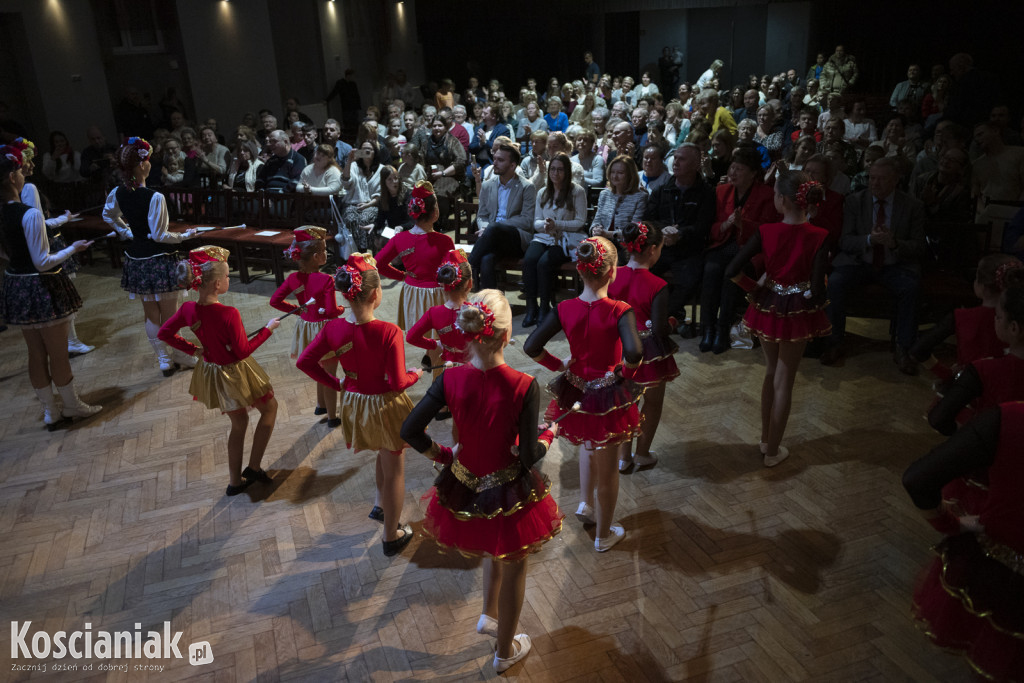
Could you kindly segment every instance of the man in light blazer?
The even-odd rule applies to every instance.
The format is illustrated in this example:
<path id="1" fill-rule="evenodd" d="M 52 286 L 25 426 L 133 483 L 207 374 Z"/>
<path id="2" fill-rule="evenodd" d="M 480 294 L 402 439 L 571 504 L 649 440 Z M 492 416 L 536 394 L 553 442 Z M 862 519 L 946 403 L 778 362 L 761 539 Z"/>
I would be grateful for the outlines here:
<path id="1" fill-rule="evenodd" d="M 502 258 L 521 258 L 533 236 L 536 190 L 533 185 L 516 172 L 521 157 L 517 146 L 505 142 L 495 143 L 492 151 L 493 175 L 481 186 L 477 219 L 477 238 L 469 257 L 476 289 L 496 287 L 496 262 Z"/>
<path id="2" fill-rule="evenodd" d="M 895 360 L 901 372 L 910 375 L 917 374 L 917 365 L 909 356 L 908 351 L 915 339 L 917 330 L 916 318 L 922 261 L 926 252 L 924 207 L 919 201 L 897 188 L 901 175 L 896 159 L 882 158 L 870 167 L 868 189 L 849 195 L 844 204 L 843 231 L 828 284 L 829 306 L 827 310 L 832 327 L 830 343 L 820 360 L 824 365 L 834 365 L 844 354 L 842 343 L 845 331 L 847 299 L 850 293 L 858 286 L 867 281 L 878 282 L 897 299 Z"/>

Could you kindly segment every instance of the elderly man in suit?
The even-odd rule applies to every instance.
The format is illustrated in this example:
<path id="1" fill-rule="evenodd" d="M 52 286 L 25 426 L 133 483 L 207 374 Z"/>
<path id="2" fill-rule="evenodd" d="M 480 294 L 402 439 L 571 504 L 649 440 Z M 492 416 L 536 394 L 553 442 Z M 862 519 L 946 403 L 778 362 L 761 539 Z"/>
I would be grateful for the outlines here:
<path id="1" fill-rule="evenodd" d="M 472 249 L 469 260 L 473 270 L 474 282 L 477 288 L 496 288 L 496 261 L 506 257 L 519 258 L 523 256 L 532 237 L 537 189 L 517 172 L 520 156 L 519 149 L 513 144 L 498 141 L 492 148 L 493 174 L 481 187 L 477 217 L 477 240 Z"/>
<path id="2" fill-rule="evenodd" d="M 918 365 L 909 357 L 908 350 L 914 342 L 917 330 L 916 318 L 922 259 L 925 253 L 925 212 L 922 203 L 897 188 L 900 177 L 899 167 L 893 158 L 884 158 L 875 162 L 869 170 L 869 188 L 851 195 L 845 200 L 843 227 L 838 253 L 833 262 L 834 269 L 829 279 L 828 294 L 831 303 L 827 310 L 833 328 L 829 347 L 820 358 L 824 365 L 834 365 L 843 355 L 842 342 L 845 330 L 847 300 L 850 292 L 865 281 L 877 282 L 894 294 L 897 300 L 895 361 L 903 374 L 915 375 Z"/>

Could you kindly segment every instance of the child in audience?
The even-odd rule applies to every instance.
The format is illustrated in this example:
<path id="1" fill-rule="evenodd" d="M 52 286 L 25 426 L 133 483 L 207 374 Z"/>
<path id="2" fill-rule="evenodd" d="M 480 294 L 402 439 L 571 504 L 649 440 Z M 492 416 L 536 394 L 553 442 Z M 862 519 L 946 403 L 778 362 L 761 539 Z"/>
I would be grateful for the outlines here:
<path id="1" fill-rule="evenodd" d="M 820 204 L 825 199 L 825 188 L 819 183 L 812 181 L 805 172 L 780 170 L 775 186 L 775 208 L 784 215 L 782 222 L 762 224 L 728 266 L 726 275 L 748 292 L 749 307 L 743 319 L 752 333 L 760 338 L 766 361 L 766 372 L 761 393 L 761 415 L 762 427 L 760 448 L 765 467 L 774 467 L 788 457 L 789 451 L 780 445 L 788 421 L 796 372 L 808 340 L 827 335 L 831 330 L 825 311 L 825 274 L 827 267 L 827 231 L 807 223 L 807 208 Z M 763 286 L 745 274 L 742 269 L 757 255 L 763 252 L 767 277 Z"/>
<path id="2" fill-rule="evenodd" d="M 442 546 L 484 558 L 483 610 L 475 630 L 498 639 L 492 666 L 501 673 L 525 657 L 531 649 L 531 639 L 526 633 L 515 634 L 524 597 L 527 557 L 560 531 L 563 517 L 550 493 L 550 481 L 532 466 L 545 454 L 555 434 L 554 427 L 537 434 L 536 418 L 541 394 L 536 379 L 505 364 L 503 352 L 511 337 L 511 308 L 501 291 L 484 289 L 460 307 L 456 324 L 468 339 L 469 359 L 467 364 L 447 370 L 438 377 L 402 427 L 402 437 L 413 447 L 444 467 L 425 499 L 429 499 L 423 530 Z M 459 443 L 455 450 L 437 444 L 424 432 L 431 421 L 443 408 L 452 412 Z"/>
<path id="3" fill-rule="evenodd" d="M 369 517 L 384 524 L 383 552 L 386 557 L 398 554 L 412 539 L 412 528 L 400 522 L 404 496 L 404 443 L 399 433 L 401 425 L 413 407 L 405 392 L 423 374 L 420 369 L 405 369 L 405 355 L 401 332 L 395 324 L 375 319 L 374 310 L 381 305 L 382 293 L 376 262 L 370 254 L 352 254 L 335 276 L 335 286 L 350 303 L 350 309 L 343 317 L 329 321 L 299 357 L 297 366 L 317 381 L 336 391 L 345 390 L 341 398 L 342 429 L 348 446 L 356 451 L 373 450 L 377 452 L 376 480 L 379 505 L 374 505 Z M 319 363 L 330 352 L 338 358 L 345 375 L 344 383 L 327 372 Z"/>
<path id="4" fill-rule="evenodd" d="M 1007 277 L 1012 270 L 1024 268 L 1024 264 L 1014 256 L 1006 254 L 989 254 L 979 261 L 973 292 L 982 302 L 980 306 L 957 309 L 946 316 L 934 327 L 919 338 L 911 350 L 910 355 L 936 376 L 944 392 L 957 372 L 969 363 L 978 359 L 1003 355 L 1007 346 L 997 335 L 995 323 L 995 310 L 1001 295 L 1005 289 Z M 957 365 L 951 368 L 937 360 L 933 354 L 935 348 L 952 335 L 956 336 Z"/>
<path id="5" fill-rule="evenodd" d="M 580 446 L 580 471 L 581 501 L 575 516 L 585 524 L 593 524 L 596 485 L 596 525 L 595 550 L 606 552 L 626 535 L 623 527 L 613 521 L 618 491 L 617 446 L 638 434 L 640 418 L 636 405 L 644 390 L 622 373 L 631 377 L 643 358 L 643 346 L 637 333 L 636 318 L 629 304 L 608 298 L 608 289 L 616 274 L 616 250 L 609 240 L 601 236 L 582 240 L 577 250 L 577 266 L 584 283 L 583 293 L 578 297 L 560 302 L 540 324 L 526 342 L 525 353 L 549 370 L 562 373 L 547 387 L 555 396 L 545 412 L 548 419 L 563 419 L 560 431 L 569 441 Z M 562 329 L 566 332 L 571 354 L 567 362 L 554 357 L 543 346 Z"/>
<path id="6" fill-rule="evenodd" d="M 628 303 L 633 309 L 643 349 L 643 358 L 633 377 L 634 381 L 645 388 L 641 418 L 641 430 L 636 440 L 636 452 L 631 452 L 631 441 L 619 443 L 619 472 L 628 472 L 634 465 L 639 468 L 654 466 L 658 458 L 649 451 L 661 417 L 667 383 L 680 375 L 673 356 L 679 347 L 670 339 L 668 319 L 668 286 L 664 280 L 650 273 L 650 267 L 657 262 L 662 252 L 663 236 L 660 226 L 644 223 L 632 223 L 622 228 L 622 244 L 630 254 L 629 263 L 617 270 L 615 279 L 609 286 L 608 297 Z"/>
<path id="7" fill-rule="evenodd" d="M 327 261 L 326 242 L 327 230 L 316 226 L 305 226 L 294 231 L 292 244 L 284 253 L 299 264 L 299 271 L 290 274 L 270 298 L 270 306 L 287 314 L 305 306 L 296 319 L 295 330 L 290 351 L 291 358 L 295 360 L 323 328 L 327 321 L 336 318 L 345 311 L 337 306 L 333 278 L 319 271 Z M 334 429 L 342 423 L 337 415 L 337 393 L 330 387 L 317 383 L 317 404 L 313 414 L 318 415 L 326 414 L 328 427 Z M 323 361 L 323 368 L 331 375 L 336 375 L 337 359 L 327 359 Z M 286 298 L 294 293 L 298 304 L 287 303 Z M 312 304 L 304 306 L 310 299 L 315 300 Z"/>
<path id="8" fill-rule="evenodd" d="M 238 309 L 220 304 L 218 296 L 228 291 L 229 283 L 226 248 L 214 246 L 204 246 L 190 251 L 188 260 L 178 263 L 178 276 L 182 286 L 198 290 L 198 301 L 187 301 L 159 328 L 158 339 L 188 356 L 201 352 L 192 375 L 189 390 L 193 397 L 211 409 L 219 409 L 230 417 L 231 427 L 228 439 L 229 484 L 226 490 L 228 496 L 237 495 L 255 481 L 270 483 L 272 479 L 261 468 L 261 462 L 276 422 L 277 403 L 268 376 L 251 355 L 281 323 L 274 317 L 252 338 L 247 338 Z M 243 470 L 241 465 L 249 408 L 256 408 L 260 415 L 253 437 L 248 466 Z M 198 347 L 177 334 L 182 327 L 189 327 L 203 346 Z"/>

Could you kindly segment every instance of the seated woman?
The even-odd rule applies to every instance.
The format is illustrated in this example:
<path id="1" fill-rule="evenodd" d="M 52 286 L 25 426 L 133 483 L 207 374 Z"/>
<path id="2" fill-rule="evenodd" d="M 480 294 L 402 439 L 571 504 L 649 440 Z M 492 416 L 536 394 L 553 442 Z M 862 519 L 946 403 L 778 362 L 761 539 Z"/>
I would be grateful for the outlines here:
<path id="1" fill-rule="evenodd" d="M 537 132 L 548 130 L 548 124 L 543 117 L 540 116 L 539 107 L 536 102 L 528 102 L 524 108 L 525 116 L 519 120 L 516 129 L 516 140 L 521 146 L 521 150 L 525 158 L 530 152 L 530 147 L 533 134 Z"/>
<path id="2" fill-rule="evenodd" d="M 258 157 L 259 150 L 256 142 L 252 139 L 238 143 L 230 163 L 223 188 L 241 192 L 254 192 L 258 169 L 264 164 Z"/>
<path id="3" fill-rule="evenodd" d="M 791 147 L 786 159 L 788 170 L 802 170 L 808 159 L 816 154 L 816 143 L 814 137 L 805 135 L 798 138 Z"/>
<path id="4" fill-rule="evenodd" d="M 299 182 L 298 191 L 318 195 L 336 195 L 340 193 L 342 185 L 341 169 L 335 158 L 335 150 L 331 145 L 322 144 L 315 148 L 312 163 L 303 168 Z"/>
<path id="5" fill-rule="evenodd" d="M 730 167 L 734 142 L 733 136 L 725 129 L 720 129 L 713 134 L 711 139 L 710 172 L 706 178 L 707 182 L 712 185 L 718 185 L 725 177 Z"/>
<path id="6" fill-rule="evenodd" d="M 762 145 L 754 141 L 757 125 L 755 121 L 751 119 L 745 119 L 737 124 L 737 147 L 748 146 L 756 150 L 761 158 L 761 163 L 762 169 L 768 169 L 772 162 L 771 156 L 766 148 Z"/>
<path id="7" fill-rule="evenodd" d="M 404 186 L 400 171 L 396 171 L 392 166 L 382 166 L 380 174 L 382 188 L 375 225 L 375 233 L 380 234 L 386 226 L 400 232 L 412 226 L 413 220 L 409 217 L 407 207 L 411 189 Z"/>
<path id="8" fill-rule="evenodd" d="M 416 143 L 408 142 L 403 150 L 402 162 L 398 169 L 398 174 L 401 180 L 403 186 L 408 193 L 417 182 L 428 179 L 423 163 L 422 151 Z"/>
<path id="9" fill-rule="evenodd" d="M 725 269 L 749 238 L 762 224 L 778 222 L 782 218 L 774 206 L 773 188 L 761 182 L 763 174 L 758 153 L 752 148 L 739 148 L 734 153 L 727 174 L 727 182 L 716 187 L 716 214 L 705 255 L 700 307 L 702 337 L 699 347 L 702 352 L 712 351 L 719 355 L 730 348 L 730 330 L 734 321 L 737 303 L 741 300 L 741 292 L 738 286 L 724 277 Z M 755 264 L 755 270 L 763 270 L 763 264 Z"/>
<path id="10" fill-rule="evenodd" d="M 562 110 L 562 102 L 560 96 L 554 95 L 549 97 L 546 104 L 548 113 L 543 117 L 548 126 L 548 130 L 554 132 L 564 132 L 568 127 L 568 117 Z"/>
<path id="11" fill-rule="evenodd" d="M 160 162 L 161 186 L 166 187 L 180 186 L 184 180 L 185 171 L 184 167 L 186 158 L 182 148 L 182 143 L 179 137 L 173 133 L 164 141 L 163 150 Z"/>
<path id="12" fill-rule="evenodd" d="M 230 152 L 227 147 L 218 142 L 215 129 L 210 126 L 201 126 L 200 131 L 200 142 L 198 146 L 197 171 L 204 180 L 206 187 L 216 187 L 227 171 Z"/>
<path id="13" fill-rule="evenodd" d="M 345 208 L 342 216 L 345 227 L 351 235 L 358 249 L 365 252 L 376 246 L 374 231 L 381 189 L 380 180 L 381 165 L 377 161 L 377 153 L 374 141 L 367 140 L 348 154 L 347 165 L 343 170 L 342 183 L 347 195 Z"/>
<path id="14" fill-rule="evenodd" d="M 590 235 L 604 237 L 618 245 L 621 241 L 621 230 L 628 225 L 641 220 L 647 205 L 648 194 L 640 189 L 639 173 L 633 158 L 627 155 L 620 155 L 612 160 L 607 167 L 608 185 L 599 195 L 597 208 L 590 229 Z M 629 256 L 627 250 L 618 247 L 618 262 L 626 263 Z"/>
<path id="15" fill-rule="evenodd" d="M 50 150 L 43 154 L 42 172 L 45 177 L 54 183 L 75 183 L 83 180 L 78 171 L 81 165 L 80 153 L 73 150 L 65 134 L 57 129 L 50 133 Z"/>
<path id="16" fill-rule="evenodd" d="M 584 171 L 584 186 L 587 191 L 593 187 L 601 187 L 604 182 L 604 159 L 596 153 L 596 139 L 593 131 L 585 130 L 576 138 L 576 154 L 572 156 L 572 161 L 580 165 Z"/>
<path id="17" fill-rule="evenodd" d="M 593 92 L 586 92 L 583 96 L 581 101 L 572 111 L 569 117 L 569 123 L 575 123 L 588 130 L 592 130 L 593 126 L 592 115 L 596 108 L 596 99 Z"/>
<path id="18" fill-rule="evenodd" d="M 537 195 L 534 222 L 535 237 L 526 250 L 523 267 L 524 291 L 527 308 L 523 323 L 524 327 L 535 325 L 550 312 L 554 297 L 553 286 L 560 266 L 569 261 L 577 246 L 585 237 L 584 228 L 587 215 L 586 189 L 572 181 L 571 162 L 567 154 L 560 152 L 553 157 L 547 166 L 547 184 Z M 536 303 L 539 294 L 540 308 Z"/>
<path id="19" fill-rule="evenodd" d="M 441 116 L 436 116 L 431 124 L 431 132 L 424 147 L 424 161 L 428 176 L 438 200 L 440 209 L 439 230 L 445 232 L 448 216 L 451 212 L 451 206 L 461 186 L 460 181 L 464 176 L 466 167 L 466 151 L 458 140 L 447 131 L 446 123 Z"/>
<path id="20" fill-rule="evenodd" d="M 773 160 L 780 157 L 784 139 L 784 133 L 781 127 L 777 125 L 777 117 L 774 107 L 766 104 L 757 109 L 757 119 L 758 127 L 753 139 L 764 146 L 772 156 Z"/>

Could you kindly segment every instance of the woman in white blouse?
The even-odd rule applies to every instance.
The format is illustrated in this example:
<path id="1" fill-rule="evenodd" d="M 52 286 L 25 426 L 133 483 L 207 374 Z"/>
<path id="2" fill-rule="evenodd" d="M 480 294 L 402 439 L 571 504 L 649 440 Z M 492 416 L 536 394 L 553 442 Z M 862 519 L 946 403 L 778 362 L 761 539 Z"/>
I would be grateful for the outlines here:
<path id="1" fill-rule="evenodd" d="M 381 189 L 380 180 L 381 165 L 378 161 L 378 152 L 375 141 L 367 140 L 349 154 L 347 167 L 344 171 L 342 183 L 347 195 L 347 202 L 342 216 L 345 227 L 349 230 L 360 252 L 374 251 L 374 225 L 376 220 Z"/>
<path id="2" fill-rule="evenodd" d="M 314 152 L 312 163 L 304 167 L 300 175 L 299 186 L 299 191 L 317 195 L 338 195 L 342 187 L 341 169 L 334 156 L 334 149 L 329 144 L 320 144 Z"/>
<path id="3" fill-rule="evenodd" d="M 557 153 L 547 165 L 547 181 L 545 187 L 537 193 L 534 227 L 535 235 L 524 256 L 523 275 L 527 311 L 523 322 L 524 326 L 534 325 L 551 311 L 554 297 L 554 283 L 560 266 L 571 260 L 577 246 L 585 237 L 585 224 L 587 213 L 586 190 L 572 181 L 572 164 L 566 153 Z M 541 303 L 538 308 L 538 295 Z"/>
<path id="4" fill-rule="evenodd" d="M 604 181 L 604 159 L 596 151 L 596 135 L 591 131 L 585 130 L 576 137 L 576 147 L 577 153 L 572 157 L 573 161 L 583 168 L 584 173 L 583 178 L 585 189 L 601 186 Z"/>

